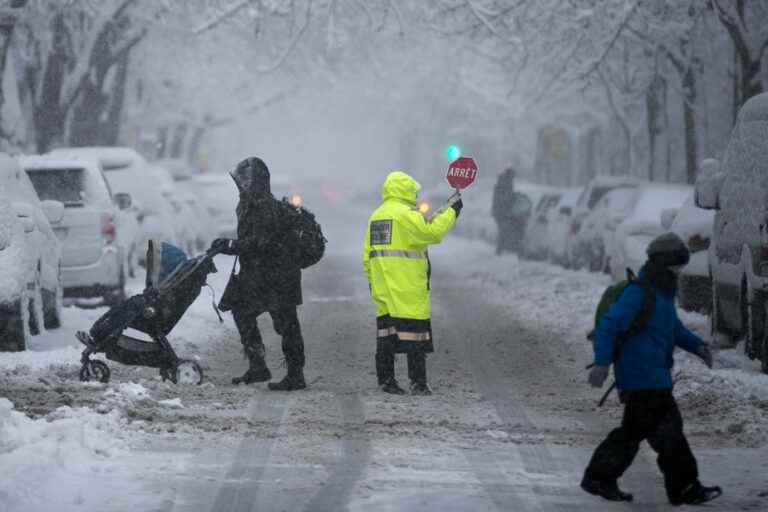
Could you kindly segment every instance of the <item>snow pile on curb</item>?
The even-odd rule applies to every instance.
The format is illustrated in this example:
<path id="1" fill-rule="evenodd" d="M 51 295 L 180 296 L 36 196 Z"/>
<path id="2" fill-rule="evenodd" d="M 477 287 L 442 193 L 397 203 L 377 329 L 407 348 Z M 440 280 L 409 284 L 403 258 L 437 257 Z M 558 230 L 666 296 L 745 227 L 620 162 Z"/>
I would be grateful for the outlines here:
<path id="1" fill-rule="evenodd" d="M 101 474 L 107 471 L 111 459 L 123 451 L 124 443 L 117 434 L 124 428 L 119 413 L 99 414 L 89 409 L 62 407 L 49 414 L 47 418 L 34 420 L 15 410 L 13 404 L 5 398 L 0 398 L 0 467 L 5 468 L 5 476 L 0 479 L 0 502 L 5 510 L 12 510 L 18 507 L 56 503 L 76 503 L 82 499 L 80 487 L 86 482 L 97 485 Z M 57 484 L 49 485 L 53 480 Z"/>

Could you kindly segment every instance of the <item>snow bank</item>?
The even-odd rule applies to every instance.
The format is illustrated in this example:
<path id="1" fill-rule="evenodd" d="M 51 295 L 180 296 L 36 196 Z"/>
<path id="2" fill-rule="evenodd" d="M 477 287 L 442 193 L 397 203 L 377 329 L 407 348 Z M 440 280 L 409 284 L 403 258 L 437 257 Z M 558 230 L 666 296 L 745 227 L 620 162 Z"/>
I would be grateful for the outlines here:
<path id="1" fill-rule="evenodd" d="M 44 418 L 34 420 L 15 410 L 13 404 L 5 398 L 0 398 L 0 467 L 4 468 L 4 477 L 0 479 L 0 509 L 5 510 L 25 509 L 49 506 L 54 503 L 61 505 L 82 503 L 82 488 L 84 484 L 97 485 L 101 474 L 108 471 L 113 458 L 124 451 L 124 443 L 118 434 L 122 429 L 123 422 L 118 413 L 98 414 L 89 409 L 61 407 Z M 7 478 L 9 470 L 13 472 L 13 478 Z"/>

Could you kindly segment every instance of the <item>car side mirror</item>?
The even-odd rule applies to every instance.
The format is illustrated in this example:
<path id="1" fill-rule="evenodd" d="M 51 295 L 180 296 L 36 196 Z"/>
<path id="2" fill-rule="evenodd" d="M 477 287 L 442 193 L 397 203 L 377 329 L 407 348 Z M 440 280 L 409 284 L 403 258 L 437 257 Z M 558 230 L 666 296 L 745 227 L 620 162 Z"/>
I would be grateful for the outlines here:
<path id="1" fill-rule="evenodd" d="M 123 192 L 114 194 L 113 199 L 116 206 L 121 210 L 127 210 L 131 208 L 133 202 L 130 194 Z"/>
<path id="2" fill-rule="evenodd" d="M 42 211 L 49 221 L 50 223 L 55 224 L 59 223 L 63 218 L 65 210 L 65 206 L 62 202 L 53 200 L 46 200 L 41 202 Z"/>
<path id="3" fill-rule="evenodd" d="M 726 175 L 720 169 L 720 165 L 718 161 L 714 159 L 707 159 L 702 162 L 699 176 L 696 181 L 694 193 L 694 200 L 697 207 L 710 210 L 718 210 L 720 207 L 720 192 Z"/>
<path id="4" fill-rule="evenodd" d="M 670 230 L 673 223 L 677 215 L 678 215 L 679 209 L 675 208 L 670 208 L 662 211 L 660 216 L 661 226 L 666 230 Z"/>
<path id="5" fill-rule="evenodd" d="M 573 212 L 572 208 L 569 206 L 564 206 L 560 207 L 559 212 L 560 215 L 571 216 Z"/>
<path id="6" fill-rule="evenodd" d="M 34 209 L 27 203 L 17 202 L 12 205 L 13 210 L 21 225 L 25 233 L 31 233 L 35 228 L 36 224 L 34 216 Z"/>

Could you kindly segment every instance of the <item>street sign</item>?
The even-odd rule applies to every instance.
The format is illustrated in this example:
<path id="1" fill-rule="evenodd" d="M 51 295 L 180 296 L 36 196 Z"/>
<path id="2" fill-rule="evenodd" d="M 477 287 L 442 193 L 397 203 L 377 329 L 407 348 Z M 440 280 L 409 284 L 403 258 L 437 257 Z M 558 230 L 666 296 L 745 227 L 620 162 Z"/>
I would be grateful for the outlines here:
<path id="1" fill-rule="evenodd" d="M 462 190 L 472 185 L 476 178 L 478 173 L 478 168 L 473 158 L 467 156 L 463 156 L 452 162 L 449 166 L 446 178 L 451 187 L 458 190 Z"/>

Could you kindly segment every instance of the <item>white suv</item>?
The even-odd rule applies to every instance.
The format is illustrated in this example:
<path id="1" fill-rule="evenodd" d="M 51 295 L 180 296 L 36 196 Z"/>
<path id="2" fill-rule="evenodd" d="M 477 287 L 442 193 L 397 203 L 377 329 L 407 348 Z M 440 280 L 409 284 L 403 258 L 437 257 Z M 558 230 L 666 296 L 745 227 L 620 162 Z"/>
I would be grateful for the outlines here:
<path id="1" fill-rule="evenodd" d="M 71 297 L 103 297 L 108 304 L 114 304 L 125 298 L 124 292 L 126 272 L 124 256 L 126 249 L 118 238 L 117 227 L 119 212 L 118 205 L 123 209 L 130 207 L 130 197 L 126 194 L 117 194 L 114 201 L 98 162 L 94 160 L 57 158 L 48 156 L 20 157 L 20 163 L 27 173 L 41 200 L 53 200 L 62 202 L 66 208 L 63 217 L 54 229 L 62 244 L 62 276 L 65 295 Z"/>

